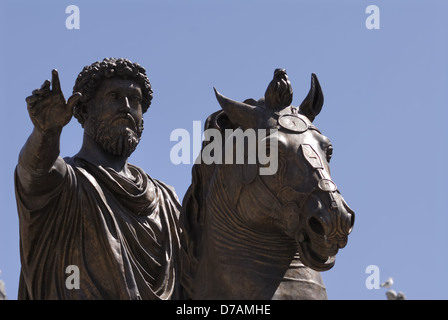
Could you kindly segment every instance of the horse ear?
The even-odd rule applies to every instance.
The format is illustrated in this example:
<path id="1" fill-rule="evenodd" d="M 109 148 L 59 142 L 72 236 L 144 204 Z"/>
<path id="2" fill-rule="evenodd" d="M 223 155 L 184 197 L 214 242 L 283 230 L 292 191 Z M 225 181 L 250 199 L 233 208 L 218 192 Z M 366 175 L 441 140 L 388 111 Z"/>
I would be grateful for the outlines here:
<path id="1" fill-rule="evenodd" d="M 218 101 L 220 105 L 234 126 L 235 127 L 240 127 L 245 130 L 250 128 L 257 129 L 258 122 L 262 115 L 260 115 L 260 109 L 250 104 L 242 102 L 235 101 L 226 97 L 222 95 L 214 88 L 215 94 Z"/>
<path id="2" fill-rule="evenodd" d="M 301 104 L 299 108 L 299 112 L 304 115 L 312 122 L 313 122 L 315 118 L 320 112 L 322 108 L 324 101 L 323 93 L 317 77 L 314 73 L 312 73 L 311 80 L 311 87 L 308 94 Z"/>

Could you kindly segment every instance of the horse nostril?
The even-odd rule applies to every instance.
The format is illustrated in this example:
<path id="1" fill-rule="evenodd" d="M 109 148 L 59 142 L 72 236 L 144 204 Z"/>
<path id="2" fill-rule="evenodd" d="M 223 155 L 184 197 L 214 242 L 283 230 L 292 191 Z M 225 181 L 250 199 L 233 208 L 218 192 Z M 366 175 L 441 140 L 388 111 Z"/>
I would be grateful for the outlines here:
<path id="1" fill-rule="evenodd" d="M 321 236 L 325 235 L 325 229 L 321 222 L 315 217 L 311 217 L 308 221 L 308 224 L 311 230 L 315 233 Z"/>

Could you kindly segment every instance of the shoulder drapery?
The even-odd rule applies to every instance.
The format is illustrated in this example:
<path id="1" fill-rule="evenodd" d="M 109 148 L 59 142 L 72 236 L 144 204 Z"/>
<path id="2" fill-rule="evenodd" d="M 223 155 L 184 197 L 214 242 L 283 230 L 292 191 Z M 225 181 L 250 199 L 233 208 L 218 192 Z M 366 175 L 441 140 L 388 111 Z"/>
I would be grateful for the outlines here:
<path id="1" fill-rule="evenodd" d="M 180 229 L 178 220 L 180 208 L 178 199 L 172 188 L 153 178 L 136 166 L 128 165 L 134 179 L 126 179 L 110 168 L 98 167 L 81 158 L 66 158 L 67 174 L 58 187 L 43 194 L 36 192 L 26 195 L 15 172 L 15 185 L 20 227 L 20 250 L 22 266 L 19 293 L 19 299 L 167 299 L 176 298 L 178 291 L 178 258 Z M 77 266 L 79 271 L 79 279 L 70 278 L 71 274 L 66 272 L 68 266 Z M 79 281 L 79 289 L 66 285 L 66 281 Z M 41 177 L 39 183 L 45 183 L 45 177 Z"/>

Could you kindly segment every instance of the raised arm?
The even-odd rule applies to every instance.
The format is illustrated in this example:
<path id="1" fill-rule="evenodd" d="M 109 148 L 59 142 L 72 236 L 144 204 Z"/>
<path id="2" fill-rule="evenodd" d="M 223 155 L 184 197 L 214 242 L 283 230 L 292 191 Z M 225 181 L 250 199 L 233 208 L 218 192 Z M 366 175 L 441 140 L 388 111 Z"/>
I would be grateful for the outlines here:
<path id="1" fill-rule="evenodd" d="M 76 93 L 69 98 L 66 102 L 60 87 L 60 83 L 57 70 L 53 70 L 52 75 L 51 90 L 50 87 L 50 81 L 46 80 L 40 89 L 34 90 L 31 96 L 26 98 L 27 106 L 30 117 L 34 125 L 34 129 L 20 152 L 17 170 L 17 175 L 22 187 L 29 191 L 39 187 L 43 191 L 56 186 L 65 175 L 66 167 L 64 161 L 59 157 L 60 147 L 60 136 L 63 128 L 71 119 L 73 115 L 73 108 L 76 103 L 81 97 L 81 93 Z"/>

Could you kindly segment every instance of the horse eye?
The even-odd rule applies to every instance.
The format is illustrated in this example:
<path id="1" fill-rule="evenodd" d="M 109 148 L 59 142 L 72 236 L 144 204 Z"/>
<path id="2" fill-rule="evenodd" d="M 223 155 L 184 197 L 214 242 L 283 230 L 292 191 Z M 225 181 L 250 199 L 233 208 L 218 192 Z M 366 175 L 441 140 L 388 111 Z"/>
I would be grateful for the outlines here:
<path id="1" fill-rule="evenodd" d="M 329 145 L 326 150 L 326 154 L 327 162 L 329 163 L 331 159 L 333 153 L 333 149 L 332 145 Z"/>

